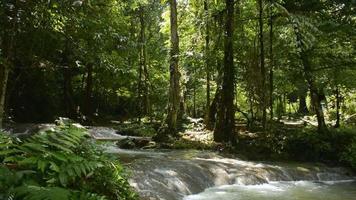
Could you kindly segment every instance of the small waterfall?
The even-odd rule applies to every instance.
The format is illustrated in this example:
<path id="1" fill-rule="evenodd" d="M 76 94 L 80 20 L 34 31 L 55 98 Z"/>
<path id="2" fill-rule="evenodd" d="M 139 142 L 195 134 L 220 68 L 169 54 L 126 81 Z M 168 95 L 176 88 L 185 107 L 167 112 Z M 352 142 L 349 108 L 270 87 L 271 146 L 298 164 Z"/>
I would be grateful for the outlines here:
<path id="1" fill-rule="evenodd" d="M 185 196 L 202 192 L 207 188 L 226 185 L 263 185 L 268 183 L 286 181 L 334 181 L 349 180 L 353 178 L 351 171 L 341 168 L 332 168 L 321 165 L 305 164 L 262 163 L 246 161 L 238 159 L 225 158 L 213 152 L 189 151 L 173 151 L 165 152 L 143 151 L 119 150 L 111 148 L 110 152 L 116 153 L 121 157 L 125 157 L 132 172 L 131 185 L 136 188 L 139 192 L 142 199 L 173 200 L 183 199 Z M 127 159 L 131 156 L 132 159 Z"/>

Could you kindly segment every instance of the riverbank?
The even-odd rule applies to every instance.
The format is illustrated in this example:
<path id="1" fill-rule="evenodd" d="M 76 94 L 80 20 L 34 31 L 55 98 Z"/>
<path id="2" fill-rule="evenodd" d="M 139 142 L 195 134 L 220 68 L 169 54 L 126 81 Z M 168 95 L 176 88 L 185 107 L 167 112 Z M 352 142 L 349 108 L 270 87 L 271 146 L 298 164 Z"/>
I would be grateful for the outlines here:
<path id="1" fill-rule="evenodd" d="M 338 167 L 341 162 L 322 164 L 314 160 L 300 162 L 298 158 L 292 159 L 282 156 L 267 156 L 273 149 L 261 153 L 262 160 L 256 157 L 262 144 L 268 145 L 262 141 L 269 142 L 279 141 L 279 137 L 275 138 L 270 135 L 263 135 L 246 131 L 239 131 L 239 143 L 241 149 L 213 142 L 212 132 L 206 130 L 200 120 L 192 119 L 191 123 L 186 123 L 186 128 L 179 133 L 179 137 L 163 142 L 156 142 L 152 139 L 156 131 L 152 124 L 140 124 L 132 123 L 116 124 L 110 127 L 87 127 L 86 131 L 96 144 L 104 148 L 106 153 L 123 164 L 130 174 L 128 181 L 142 199 L 172 200 L 189 199 L 204 199 L 206 195 L 220 199 L 244 199 L 251 192 L 250 188 L 270 187 L 292 193 L 305 187 L 298 184 L 305 183 L 313 188 L 318 188 L 318 184 L 326 185 L 330 182 L 335 182 L 337 189 L 347 196 L 338 196 L 346 199 L 355 192 L 350 189 L 354 179 L 354 172 L 348 168 Z M 53 124 L 44 124 L 40 125 L 27 125 L 15 126 L 7 130 L 18 137 L 25 138 L 35 134 L 40 130 L 44 132 L 53 131 L 57 126 Z M 282 124 L 279 129 L 281 133 L 290 133 L 289 137 L 299 133 L 295 127 L 295 132 L 290 131 L 285 132 L 282 127 L 287 127 Z M 316 193 L 310 192 L 311 200 L 317 200 L 319 189 Z M 284 192 L 280 192 L 276 199 L 282 198 Z M 256 200 L 266 198 L 266 196 L 255 197 Z M 331 186 L 325 190 L 333 190 L 335 186 Z M 262 143 L 251 143 L 247 141 L 259 141 Z M 85 128 L 76 123 L 75 127 Z M 345 180 L 350 184 L 342 185 Z M 228 196 L 219 196 L 222 192 Z M 303 193 L 295 194 L 298 198 Z M 298 151 L 302 155 L 307 152 Z M 235 195 L 240 192 L 242 196 Z M 252 154 L 251 149 L 256 149 Z M 269 191 L 262 188 L 261 191 Z M 282 141 L 289 141 L 288 138 Z M 265 138 L 274 138 L 269 140 Z"/>

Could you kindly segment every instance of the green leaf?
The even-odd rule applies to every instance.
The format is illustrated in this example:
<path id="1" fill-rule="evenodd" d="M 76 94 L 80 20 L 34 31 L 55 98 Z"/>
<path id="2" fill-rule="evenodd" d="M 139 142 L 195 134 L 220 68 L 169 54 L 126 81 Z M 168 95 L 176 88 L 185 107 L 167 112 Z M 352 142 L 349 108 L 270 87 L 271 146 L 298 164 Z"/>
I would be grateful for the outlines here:
<path id="1" fill-rule="evenodd" d="M 48 161 L 46 161 L 39 159 L 41 160 L 38 160 L 37 166 L 38 164 L 38 169 L 40 169 L 42 173 L 44 173 L 46 166 L 49 164 Z"/>
<path id="2" fill-rule="evenodd" d="M 60 168 L 59 167 L 56 163 L 52 162 L 50 162 L 50 169 L 56 172 L 60 172 Z"/>
<path id="3" fill-rule="evenodd" d="M 39 159 L 38 157 L 27 157 L 29 158 L 25 158 L 17 163 L 21 164 L 19 165 L 36 165 Z"/>
<path id="4" fill-rule="evenodd" d="M 66 186 L 68 183 L 68 178 L 67 174 L 62 171 L 60 172 L 58 177 L 60 182 L 62 186 Z"/>

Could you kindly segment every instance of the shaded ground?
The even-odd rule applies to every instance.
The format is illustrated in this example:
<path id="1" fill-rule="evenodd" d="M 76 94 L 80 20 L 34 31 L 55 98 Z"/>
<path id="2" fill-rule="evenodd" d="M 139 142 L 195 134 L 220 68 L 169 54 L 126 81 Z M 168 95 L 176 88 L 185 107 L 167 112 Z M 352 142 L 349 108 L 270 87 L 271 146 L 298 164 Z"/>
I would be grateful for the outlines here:
<path id="1" fill-rule="evenodd" d="M 187 118 L 180 131 L 178 137 L 172 138 L 164 142 L 156 142 L 152 139 L 157 133 L 160 127 L 161 123 L 157 121 L 144 121 L 140 123 L 133 121 L 117 122 L 119 121 L 110 121 L 106 122 L 105 126 L 88 126 L 89 131 L 94 139 L 99 140 L 114 141 L 120 149 L 186 149 L 211 150 L 226 153 L 237 154 L 242 157 L 252 160 L 278 160 L 311 161 L 315 161 L 333 164 L 338 164 L 342 163 L 343 154 L 356 136 L 354 129 L 331 129 L 330 132 L 321 135 L 317 133 L 313 125 L 314 121 L 312 118 L 294 119 L 283 119 L 278 122 L 269 123 L 268 131 L 264 132 L 258 127 L 248 129 L 245 123 L 236 123 L 236 131 L 239 144 L 235 147 L 228 145 L 213 142 L 213 132 L 206 129 L 202 119 Z M 10 124 L 4 129 L 18 136 L 24 136 L 33 134 L 41 130 L 50 129 L 54 124 Z"/>

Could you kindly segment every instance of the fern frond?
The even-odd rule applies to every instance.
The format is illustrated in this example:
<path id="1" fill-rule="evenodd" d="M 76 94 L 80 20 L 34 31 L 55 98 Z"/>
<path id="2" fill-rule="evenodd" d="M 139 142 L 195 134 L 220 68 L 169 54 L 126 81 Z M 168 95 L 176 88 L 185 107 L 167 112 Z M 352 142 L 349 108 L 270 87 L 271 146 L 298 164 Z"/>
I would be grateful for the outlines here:
<path id="1" fill-rule="evenodd" d="M 55 187 L 49 187 L 29 186 L 23 186 L 19 187 L 14 190 L 15 196 L 15 197 L 20 198 L 27 200 L 69 200 L 71 196 L 71 191 L 63 188 Z"/>
<path id="2" fill-rule="evenodd" d="M 15 199 L 36 200 L 78 200 L 76 199 L 103 200 L 107 198 L 99 194 L 104 194 L 111 199 L 118 199 L 131 195 L 130 199 L 135 199 L 127 181 L 122 175 L 122 168 L 119 164 L 117 168 L 110 164 L 109 158 L 103 154 L 103 150 L 99 148 L 92 142 L 86 139 L 87 132 L 81 129 L 69 126 L 60 126 L 50 130 L 34 135 L 22 141 L 17 141 L 0 134 L 0 161 L 6 165 L 0 167 L 0 200 L 3 197 Z M 4 177 L 9 177 L 9 179 L 3 178 Z"/>

